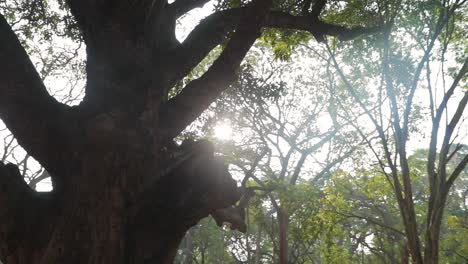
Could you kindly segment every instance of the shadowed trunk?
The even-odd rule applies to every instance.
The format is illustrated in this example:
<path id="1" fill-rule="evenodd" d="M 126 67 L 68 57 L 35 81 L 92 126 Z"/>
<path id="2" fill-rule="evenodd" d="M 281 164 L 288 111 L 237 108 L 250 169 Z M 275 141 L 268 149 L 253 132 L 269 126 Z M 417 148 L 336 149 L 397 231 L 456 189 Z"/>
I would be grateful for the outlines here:
<path id="1" fill-rule="evenodd" d="M 234 204 L 240 197 L 236 184 L 223 162 L 214 158 L 214 148 L 208 141 L 193 142 L 180 146 L 170 143 L 176 134 L 165 133 L 168 124 L 161 124 L 159 120 L 164 94 L 171 82 L 161 77 L 167 73 L 150 59 L 162 54 L 159 50 L 163 45 L 166 51 L 170 46 L 165 39 L 152 40 L 145 35 L 132 34 L 132 28 L 113 23 L 114 16 L 110 16 L 83 29 L 87 48 L 87 77 L 86 96 L 81 105 L 72 108 L 58 103 L 48 95 L 32 64 L 5 20 L 0 15 L 0 61 L 14 62 L 0 67 L 0 116 L 21 143 L 51 174 L 54 189 L 53 193 L 39 194 L 28 187 L 15 166 L 0 164 L 0 220 L 0 258 L 10 264 L 90 263 L 171 263 L 181 240 L 187 230 L 202 218 L 217 210 Z M 255 40 L 259 27 L 247 40 L 249 46 Z M 84 16 L 80 22 L 86 24 L 90 16 Z M 175 123 L 178 128 L 187 125 Z"/>

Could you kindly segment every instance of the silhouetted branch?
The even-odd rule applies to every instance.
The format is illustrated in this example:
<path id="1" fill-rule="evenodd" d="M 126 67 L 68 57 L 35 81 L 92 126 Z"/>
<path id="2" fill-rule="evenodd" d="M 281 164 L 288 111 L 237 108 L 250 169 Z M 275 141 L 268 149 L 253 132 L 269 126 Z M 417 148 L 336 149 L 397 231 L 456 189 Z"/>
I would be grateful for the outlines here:
<path id="1" fill-rule="evenodd" d="M 50 152 L 61 153 L 66 150 L 67 134 L 67 122 L 66 115 L 69 107 L 59 103 L 52 97 L 48 93 L 26 52 L 21 45 L 15 34 L 11 29 L 4 17 L 0 15 L 0 62 L 0 117 L 15 137 L 20 145 L 32 156 L 44 166 L 50 168 L 52 163 L 59 162 L 60 155 L 48 155 Z"/>
<path id="2" fill-rule="evenodd" d="M 179 95 L 169 101 L 163 108 L 161 114 L 161 123 L 167 128 L 163 133 L 163 141 L 171 139 L 176 136 L 188 125 L 200 115 L 228 86 L 234 80 L 238 68 L 245 55 L 259 35 L 262 22 L 266 16 L 271 5 L 271 0 L 258 0 L 253 2 L 251 7 L 246 10 L 241 23 L 224 50 L 208 71 L 199 78 L 193 81 L 186 86 Z M 198 53 L 194 50 L 194 54 Z"/>
<path id="3" fill-rule="evenodd" d="M 173 3 L 169 5 L 170 10 L 175 13 L 176 18 L 177 18 L 194 9 L 200 7 L 198 8 L 204 7 L 202 6 L 211 0 L 178 0 Z"/>

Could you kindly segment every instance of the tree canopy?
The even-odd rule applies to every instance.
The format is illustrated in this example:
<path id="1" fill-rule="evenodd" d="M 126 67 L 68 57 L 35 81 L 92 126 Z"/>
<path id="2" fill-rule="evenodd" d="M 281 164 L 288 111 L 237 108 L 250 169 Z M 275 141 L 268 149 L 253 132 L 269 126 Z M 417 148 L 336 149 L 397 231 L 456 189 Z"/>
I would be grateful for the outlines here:
<path id="1" fill-rule="evenodd" d="M 466 106 L 468 102 L 466 43 L 466 0 L 419 1 L 233 0 L 118 1 L 102 0 L 8 0 L 0 2 L 0 93 L 0 117 L 5 126 L 0 131 L 4 143 L 0 162 L 0 260 L 8 263 L 160 263 L 251 263 L 461 263 L 468 258 L 464 233 L 467 224 L 466 189 L 467 141 Z M 187 26 L 185 18 L 205 5 L 211 7 L 196 24 Z M 51 192 L 37 191 L 38 186 L 50 180 Z M 192 27 L 178 40 L 180 26 Z M 226 231 L 224 224 L 245 234 Z M 215 137 L 230 130 L 230 136 Z"/>

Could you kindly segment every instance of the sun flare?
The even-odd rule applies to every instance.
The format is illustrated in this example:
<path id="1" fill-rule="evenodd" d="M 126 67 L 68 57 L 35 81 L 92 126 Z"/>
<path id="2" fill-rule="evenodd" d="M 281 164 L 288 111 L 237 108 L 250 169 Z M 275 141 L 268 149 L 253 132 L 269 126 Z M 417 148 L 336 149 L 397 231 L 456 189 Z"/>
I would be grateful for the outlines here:
<path id="1" fill-rule="evenodd" d="M 221 140 L 228 140 L 232 139 L 232 128 L 230 124 L 228 123 L 221 123 L 215 126 L 214 133 L 215 137 Z"/>

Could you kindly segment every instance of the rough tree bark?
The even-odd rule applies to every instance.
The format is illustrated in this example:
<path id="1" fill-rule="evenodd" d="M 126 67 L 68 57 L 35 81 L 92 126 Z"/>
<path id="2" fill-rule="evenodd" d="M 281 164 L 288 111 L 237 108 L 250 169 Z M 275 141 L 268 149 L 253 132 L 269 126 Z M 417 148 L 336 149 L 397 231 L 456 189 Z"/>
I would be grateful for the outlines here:
<path id="1" fill-rule="evenodd" d="M 86 44 L 87 60 L 86 70 L 87 78 L 85 98 L 79 106 L 71 107 L 59 103 L 48 94 L 28 56 L 4 17 L 0 15 L 0 117 L 15 136 L 23 148 L 44 166 L 51 176 L 54 190 L 50 193 L 36 193 L 26 185 L 15 166 L 0 164 L 0 259 L 8 264 L 94 263 L 98 264 L 143 263 L 171 263 L 184 233 L 200 219 L 220 209 L 233 205 L 239 198 L 240 194 L 225 165 L 214 157 L 212 146 L 206 142 L 197 142 L 183 146 L 170 147 L 173 138 L 204 111 L 228 85 L 234 79 L 237 68 L 259 34 L 262 25 L 307 30 L 317 36 L 332 35 L 348 39 L 367 31 L 361 28 L 350 29 L 321 22 L 316 15 L 294 16 L 276 11 L 270 12 L 271 0 L 257 0 L 245 7 L 215 13 L 201 22 L 183 43 L 176 41 L 174 32 L 176 19 L 186 12 L 206 2 L 205 0 L 178 0 L 171 4 L 163 0 L 143 1 L 118 1 L 68 0 L 67 3 L 79 26 Z M 204 75 L 188 84 L 180 94 L 168 101 L 164 101 L 169 89 L 189 72 L 216 46 L 229 36 L 230 40 L 221 55 Z"/>

